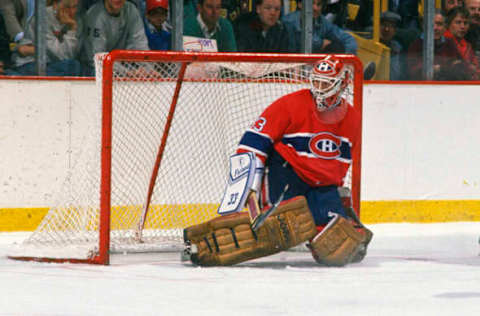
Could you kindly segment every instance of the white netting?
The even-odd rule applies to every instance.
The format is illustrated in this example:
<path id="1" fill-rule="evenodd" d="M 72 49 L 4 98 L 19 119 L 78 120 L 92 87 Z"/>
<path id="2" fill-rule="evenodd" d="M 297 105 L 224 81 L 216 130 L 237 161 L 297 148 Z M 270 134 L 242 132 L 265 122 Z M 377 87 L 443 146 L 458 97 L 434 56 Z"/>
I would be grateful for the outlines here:
<path id="1" fill-rule="evenodd" d="M 112 141 L 110 247 L 111 251 L 144 251 L 179 248 L 182 242 L 182 231 L 184 227 L 202 222 L 216 216 L 216 209 L 222 196 L 228 172 L 228 158 L 234 151 L 243 132 L 271 102 L 283 95 L 310 86 L 308 80 L 309 66 L 301 63 L 246 63 L 237 61 L 232 63 L 192 63 L 187 68 L 153 192 L 150 206 L 145 221 L 141 242 L 136 238 L 158 149 L 165 131 L 165 125 L 176 87 L 181 63 L 165 62 L 118 62 L 114 64 L 114 72 L 111 84 L 113 92 L 112 109 Z M 18 255 L 25 256 L 60 258 L 87 258 L 98 251 L 99 240 L 101 151 L 102 110 L 99 103 L 87 105 L 91 124 L 90 133 L 83 137 L 82 149 L 60 196 L 58 206 L 51 209 L 38 228 L 22 246 Z M 100 91 L 106 87 L 101 85 L 103 54 L 96 57 L 97 69 L 97 84 Z"/>

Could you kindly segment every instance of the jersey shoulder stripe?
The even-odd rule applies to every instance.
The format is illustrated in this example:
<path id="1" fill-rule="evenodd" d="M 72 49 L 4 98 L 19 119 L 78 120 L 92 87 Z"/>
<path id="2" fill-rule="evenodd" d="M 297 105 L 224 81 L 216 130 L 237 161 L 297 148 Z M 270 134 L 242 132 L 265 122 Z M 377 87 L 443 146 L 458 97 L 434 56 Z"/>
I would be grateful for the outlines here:
<path id="1" fill-rule="evenodd" d="M 249 129 L 245 133 L 241 139 L 238 147 L 250 148 L 255 150 L 254 151 L 264 156 L 268 156 L 268 154 L 273 146 L 273 142 L 271 138 L 267 135 L 259 133 L 255 131 Z"/>

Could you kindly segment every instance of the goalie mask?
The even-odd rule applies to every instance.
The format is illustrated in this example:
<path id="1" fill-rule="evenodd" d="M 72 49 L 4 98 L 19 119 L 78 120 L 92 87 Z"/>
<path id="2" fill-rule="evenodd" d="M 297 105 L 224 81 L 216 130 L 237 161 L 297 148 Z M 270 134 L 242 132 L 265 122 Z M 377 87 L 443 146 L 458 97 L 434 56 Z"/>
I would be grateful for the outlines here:
<path id="1" fill-rule="evenodd" d="M 316 103 L 318 111 L 322 112 L 336 108 L 341 102 L 342 97 L 350 79 L 350 69 L 342 61 L 338 60 L 331 56 L 327 56 L 326 58 L 320 61 L 313 66 L 310 76 L 311 91 Z"/>

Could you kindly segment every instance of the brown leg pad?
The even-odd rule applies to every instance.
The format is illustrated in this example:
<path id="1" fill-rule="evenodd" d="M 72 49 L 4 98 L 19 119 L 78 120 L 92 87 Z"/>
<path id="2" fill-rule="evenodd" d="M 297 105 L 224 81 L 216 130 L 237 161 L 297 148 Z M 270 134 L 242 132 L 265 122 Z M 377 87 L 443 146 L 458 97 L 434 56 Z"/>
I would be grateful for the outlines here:
<path id="1" fill-rule="evenodd" d="M 313 257 L 318 263 L 329 266 L 343 266 L 349 263 L 361 261 L 366 253 L 366 248 L 373 235 L 371 231 L 364 227 L 358 231 L 351 222 L 340 216 L 331 220 L 331 221 L 311 242 L 309 246 L 312 252 Z"/>
<path id="2" fill-rule="evenodd" d="M 189 227 L 184 229 L 184 242 L 190 250 L 190 260 L 195 264 L 203 266 L 223 266 L 235 264 L 249 260 L 274 254 L 295 246 L 314 237 L 316 233 L 316 227 L 304 196 L 299 196 L 283 202 L 279 206 L 267 219 L 263 225 L 255 233 L 251 228 L 249 216 L 247 212 L 234 213 L 229 215 L 218 217 L 207 222 Z"/>

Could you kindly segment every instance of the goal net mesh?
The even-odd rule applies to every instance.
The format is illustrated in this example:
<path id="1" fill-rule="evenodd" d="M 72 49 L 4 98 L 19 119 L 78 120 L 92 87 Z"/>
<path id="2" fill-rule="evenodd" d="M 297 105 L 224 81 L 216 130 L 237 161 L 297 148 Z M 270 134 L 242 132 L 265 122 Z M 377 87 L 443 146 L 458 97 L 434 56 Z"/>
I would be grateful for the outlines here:
<path id="1" fill-rule="evenodd" d="M 83 104 L 88 117 L 88 133 L 82 136 L 78 154 L 59 195 L 57 205 L 50 210 L 37 229 L 18 249 L 17 256 L 57 258 L 90 258 L 98 252 L 99 244 L 100 213 L 102 194 L 109 194 L 110 210 L 110 231 L 109 252 L 172 250 L 181 248 L 183 228 L 214 218 L 227 181 L 229 157 L 234 152 L 243 133 L 256 119 L 264 108 L 283 95 L 302 89 L 310 89 L 308 77 L 311 66 L 308 62 L 248 62 L 242 61 L 196 62 L 192 59 L 186 68 L 183 80 L 179 82 L 183 62 L 166 60 L 124 61 L 114 62 L 112 75 L 106 81 L 102 76 L 106 55 L 96 55 L 97 86 L 99 93 L 99 104 Z M 101 160 L 106 158 L 102 151 L 102 136 L 111 126 L 111 168 L 106 168 Z M 145 208 L 153 171 L 160 149 L 164 146 L 148 209 Z M 111 125 L 105 121 L 105 103 L 111 102 L 105 91 L 112 91 L 111 104 Z M 101 178 L 111 184 L 110 194 L 101 192 Z M 353 79 L 345 96 L 353 104 Z M 175 107 L 169 130 L 167 124 L 173 103 Z M 347 187 L 351 187 L 351 172 L 344 181 Z"/>

